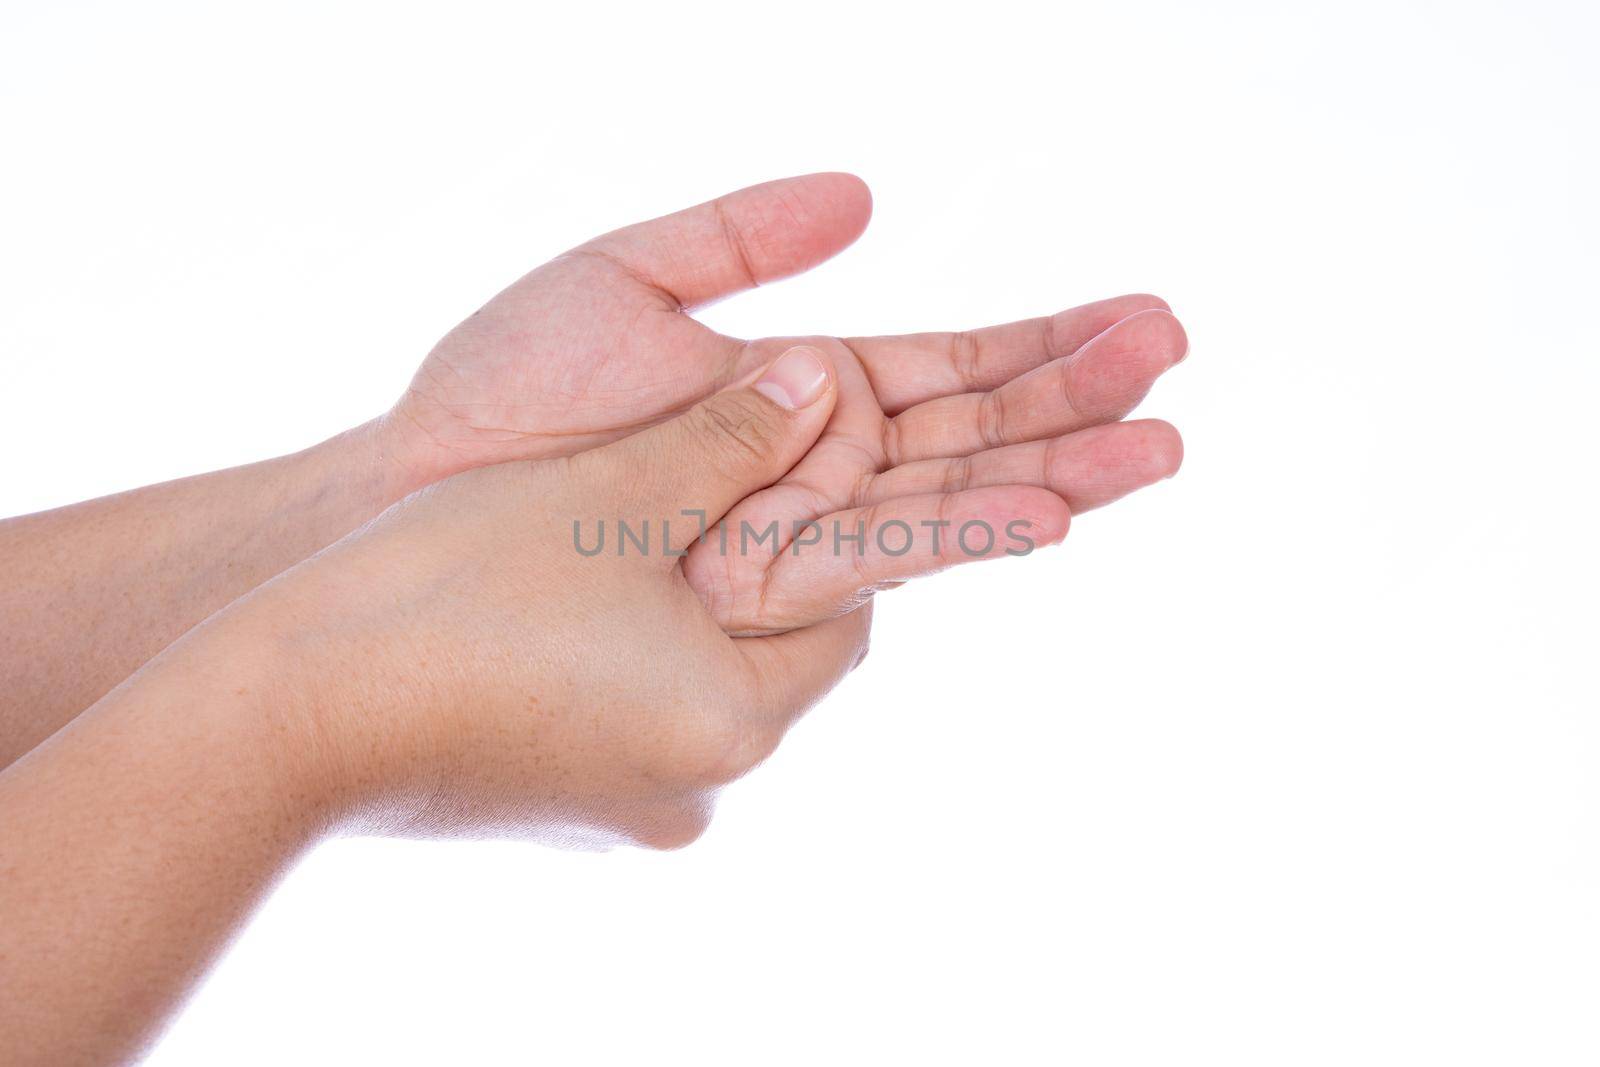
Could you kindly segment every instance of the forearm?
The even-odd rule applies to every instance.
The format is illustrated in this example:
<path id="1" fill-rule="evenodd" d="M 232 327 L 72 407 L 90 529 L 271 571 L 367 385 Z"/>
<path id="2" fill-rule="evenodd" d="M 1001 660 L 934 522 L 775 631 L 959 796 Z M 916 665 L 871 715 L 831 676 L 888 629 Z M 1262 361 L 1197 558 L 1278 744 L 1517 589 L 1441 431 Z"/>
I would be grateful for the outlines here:
<path id="1" fill-rule="evenodd" d="M 259 898 L 331 819 L 331 802 L 316 767 L 316 746 L 305 743 L 277 670 L 260 643 L 233 642 L 203 630 L 184 639 L 54 736 L 0 774 L 0 1054 L 6 1065 L 119 1063 L 143 1049 Z"/>
<path id="2" fill-rule="evenodd" d="M 382 423 L 370 423 L 307 450 L 255 464 L 179 480 L 0 523 L 0 767 L 6 766 L 43 740 L 195 624 L 249 590 L 364 523 L 410 488 Z"/>

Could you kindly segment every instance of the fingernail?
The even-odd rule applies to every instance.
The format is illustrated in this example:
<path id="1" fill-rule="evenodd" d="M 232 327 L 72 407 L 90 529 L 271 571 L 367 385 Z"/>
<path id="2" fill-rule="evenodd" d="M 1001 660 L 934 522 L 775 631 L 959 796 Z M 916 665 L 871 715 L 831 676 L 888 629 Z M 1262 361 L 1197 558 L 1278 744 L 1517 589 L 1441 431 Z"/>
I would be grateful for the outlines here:
<path id="1" fill-rule="evenodd" d="M 754 387 L 760 393 L 786 409 L 793 410 L 809 406 L 823 394 L 827 384 L 828 372 L 819 352 L 810 346 L 798 346 L 788 350 L 772 364 Z"/>

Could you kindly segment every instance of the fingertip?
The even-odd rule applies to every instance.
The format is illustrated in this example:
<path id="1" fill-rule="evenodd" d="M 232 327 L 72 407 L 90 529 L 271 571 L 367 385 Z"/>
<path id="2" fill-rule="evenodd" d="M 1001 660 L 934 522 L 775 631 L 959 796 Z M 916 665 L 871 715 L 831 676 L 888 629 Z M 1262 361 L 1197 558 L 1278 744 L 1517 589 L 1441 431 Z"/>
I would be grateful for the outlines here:
<path id="1" fill-rule="evenodd" d="M 1136 338 L 1141 348 L 1155 355 L 1169 368 L 1182 361 L 1188 354 L 1189 343 L 1186 330 L 1176 316 L 1168 310 L 1157 308 L 1150 308 L 1135 313 L 1120 321 L 1114 329 L 1127 331 Z"/>
<path id="2" fill-rule="evenodd" d="M 1038 490 L 1038 498 L 1034 510 L 1040 544 L 1053 545 L 1061 543 L 1065 538 L 1070 528 L 1072 516 L 1067 502 L 1056 493 L 1046 490 Z"/>
<path id="3" fill-rule="evenodd" d="M 1126 310 L 1126 314 L 1133 314 L 1140 311 L 1157 310 L 1171 313 L 1172 309 L 1169 303 L 1158 295 L 1146 292 L 1133 292 L 1110 298 L 1102 303 Z"/>
<path id="4" fill-rule="evenodd" d="M 1107 327 L 1141 312 L 1154 310 L 1170 313 L 1171 308 L 1167 301 L 1155 294 L 1136 292 L 1107 298 L 1059 312 L 1058 317 L 1083 318 L 1087 314 Z"/>
<path id="5" fill-rule="evenodd" d="M 864 232 L 870 221 L 874 208 L 874 201 L 869 185 L 859 176 L 846 172 L 828 172 L 827 177 L 833 183 L 835 200 L 838 205 L 841 221 L 842 248 L 854 243 Z"/>
<path id="6" fill-rule="evenodd" d="M 785 179 L 776 184 L 788 186 L 800 209 L 792 213 L 803 231 L 815 231 L 819 241 L 816 251 L 831 256 L 854 242 L 865 230 L 873 211 L 873 199 L 869 186 L 858 176 L 844 171 L 825 171 Z"/>
<path id="7" fill-rule="evenodd" d="M 1173 477 L 1180 470 L 1184 456 L 1184 444 L 1180 433 L 1175 426 L 1161 419 L 1144 419 L 1122 424 L 1130 431 L 1137 433 L 1136 456 L 1149 475 L 1149 482 Z"/>
<path id="8" fill-rule="evenodd" d="M 860 215 L 863 225 L 870 216 L 874 205 L 872 192 L 867 182 L 856 174 L 844 171 L 826 171 L 807 176 L 811 179 L 826 183 L 830 186 L 833 198 L 842 205 L 850 205 Z"/>
<path id="9" fill-rule="evenodd" d="M 1016 485 L 987 490 L 969 491 L 974 495 L 982 494 L 984 498 L 978 505 L 979 518 L 1011 537 L 1025 536 L 1036 547 L 1060 543 L 1067 535 L 1072 519 L 1070 508 L 1061 496 L 1051 490 L 1033 486 Z"/>
<path id="10" fill-rule="evenodd" d="M 1166 431 L 1163 441 L 1163 447 L 1160 455 L 1165 478 L 1176 476 L 1182 465 L 1185 453 L 1185 446 L 1180 432 L 1171 424 L 1160 422 Z"/>

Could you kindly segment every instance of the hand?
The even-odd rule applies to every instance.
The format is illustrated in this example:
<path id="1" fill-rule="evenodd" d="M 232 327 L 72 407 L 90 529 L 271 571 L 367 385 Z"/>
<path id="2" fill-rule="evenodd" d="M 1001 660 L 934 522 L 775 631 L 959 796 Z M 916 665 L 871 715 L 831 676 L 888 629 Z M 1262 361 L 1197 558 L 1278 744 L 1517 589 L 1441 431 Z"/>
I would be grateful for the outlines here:
<path id="1" fill-rule="evenodd" d="M 785 634 L 732 638 L 716 623 L 682 573 L 682 555 L 701 531 L 697 522 L 653 527 L 646 552 L 586 554 L 574 540 L 574 523 L 627 517 L 635 528 L 697 508 L 713 522 L 796 467 L 842 403 L 844 374 L 820 347 L 800 345 L 674 420 L 574 457 L 479 467 L 427 488 L 198 625 L 1 776 L 0 980 L 19 994 L 0 1000 L 0 1057 L 21 1062 L 107 1062 L 136 1054 L 275 877 L 319 837 L 335 828 L 414 834 L 517 834 L 569 845 L 684 845 L 704 828 L 717 790 L 769 754 L 792 721 L 863 658 L 871 604 L 837 615 L 838 582 L 820 588 L 810 606 L 799 588 L 785 598 Z M 997 523 L 1024 522 L 1040 544 L 1060 539 L 1070 519 L 1065 501 L 1047 489 L 1015 485 L 985 513 Z M 872 575 L 845 599 L 863 599 Z"/>
<path id="2" fill-rule="evenodd" d="M 871 212 L 871 196 L 859 178 L 825 172 L 752 186 L 698 206 L 595 238 L 533 270 L 455 328 L 436 345 L 385 422 L 392 450 L 408 464 L 410 489 L 473 467 L 512 460 L 571 455 L 668 418 L 765 362 L 744 343 L 705 328 L 685 313 L 737 292 L 804 271 L 836 254 L 862 233 Z"/>
<path id="3" fill-rule="evenodd" d="M 0 778 L 0 1060 L 8 1064 L 114 1063 L 133 1059 L 275 878 L 315 841 L 337 827 L 402 833 L 513 834 L 587 846 L 629 841 L 664 847 L 687 843 L 704 826 L 716 788 L 766 755 L 792 720 L 862 658 L 868 622 L 865 610 L 773 638 L 731 639 L 716 626 L 682 578 L 677 558 L 660 553 L 585 557 L 572 544 L 572 521 L 602 515 L 674 514 L 685 503 L 718 517 L 740 497 L 779 478 L 817 438 L 835 403 L 837 376 L 806 351 L 668 423 L 572 459 L 500 464 L 463 473 L 397 504 L 370 524 L 198 625 Z M 697 528 L 679 523 L 672 545 L 681 551 Z"/>
<path id="4" fill-rule="evenodd" d="M 491 463 L 572 454 L 664 420 L 758 368 L 788 341 L 746 342 L 718 335 L 681 312 L 727 293 L 807 268 L 846 246 L 864 227 L 871 204 L 863 184 L 848 175 L 823 174 L 774 182 L 596 239 L 528 275 L 440 341 L 391 413 L 301 453 L 0 524 L 0 767 L 25 753 L 182 634 L 247 591 L 359 526 L 399 498 L 450 474 Z M 1118 322 L 1166 306 L 1154 297 L 1131 295 L 1029 322 L 968 333 L 857 339 L 812 338 L 837 361 L 842 418 L 817 457 L 748 511 L 782 519 L 786 540 L 794 522 L 870 505 L 888 520 L 935 489 L 967 485 L 979 491 L 949 501 L 959 509 L 995 501 L 998 482 L 1024 482 L 1055 489 L 1080 511 L 1173 471 L 1180 452 L 1175 432 L 1159 422 L 1104 427 L 1064 439 L 1039 437 L 1121 415 L 1176 350 L 1177 324 L 1156 316 L 1135 330 Z M 781 574 L 755 560 L 715 561 L 701 551 L 688 571 L 724 626 L 750 634 L 790 628 L 803 614 L 782 590 L 806 584 L 810 566 L 830 586 L 842 559 L 784 560 Z M 1028 373 L 1116 326 L 1114 333 L 1070 358 L 1077 411 L 1067 411 L 1046 370 Z M 858 561 L 881 584 L 941 563 L 920 547 L 893 565 Z M 1028 442 L 1014 449 L 972 449 L 1010 440 Z M 833 611 L 848 606 L 846 574 Z M 43 617 L 34 609 L 42 597 L 54 605 Z"/>
<path id="5" fill-rule="evenodd" d="M 516 833 L 568 844 L 630 841 L 677 846 L 699 833 L 716 788 L 766 756 L 793 720 L 861 659 L 868 629 L 867 609 L 799 628 L 779 636 L 734 639 L 718 628 L 683 578 L 678 556 L 699 532 L 694 522 L 672 524 L 670 546 L 653 543 L 649 553 L 583 555 L 574 544 L 573 523 L 620 516 L 676 516 L 683 507 L 703 508 L 714 521 L 744 496 L 781 478 L 813 444 L 836 405 L 838 374 L 812 350 L 798 347 L 753 381 L 725 391 L 667 423 L 573 458 L 486 466 L 442 481 L 390 509 L 371 524 L 259 590 L 201 628 L 191 645 L 279 650 L 272 661 L 293 665 L 274 690 L 287 718 L 288 758 L 316 760 L 316 772 L 286 777 L 327 783 L 319 794 L 337 817 L 371 829 L 402 833 Z M 1030 517 L 1049 535 L 1065 530 L 1066 508 L 1052 493 L 1020 490 Z"/>
<path id="6" fill-rule="evenodd" d="M 899 556 L 810 553 L 802 560 L 698 546 L 685 570 L 721 625 L 740 634 L 788 630 L 806 610 L 789 590 L 828 586 L 838 613 L 853 608 L 860 573 L 872 576 L 869 591 L 949 564 L 961 524 L 1010 504 L 1008 484 L 1044 487 L 1063 495 L 1076 512 L 1096 507 L 1175 472 L 1183 452 L 1176 430 L 1159 420 L 1115 425 L 1188 348 L 1181 326 L 1157 297 L 1131 294 L 1050 316 L 976 331 L 857 339 L 807 338 L 839 367 L 840 415 L 798 470 L 729 517 L 735 538 L 746 521 L 759 533 L 778 522 L 778 551 L 790 547 L 797 524 L 818 520 L 826 531 L 904 521 L 922 539 Z M 796 338 L 743 342 L 711 331 L 684 313 L 729 294 L 803 270 L 838 252 L 861 233 L 871 209 L 863 183 L 847 174 L 816 174 L 753 186 L 700 206 L 599 237 L 528 274 L 443 338 L 386 421 L 413 488 L 472 467 L 509 460 L 569 455 L 659 421 L 769 361 Z"/>
<path id="7" fill-rule="evenodd" d="M 1177 472 L 1183 448 L 1176 429 L 1158 420 L 1119 423 L 1164 372 L 1187 354 L 1187 336 L 1163 303 L 1154 297 L 1129 296 L 1076 308 L 1048 318 L 960 334 L 854 339 L 810 338 L 807 343 L 829 353 L 841 379 L 838 405 L 818 444 L 776 485 L 742 501 L 725 517 L 724 530 L 696 545 L 685 562 L 684 573 L 724 630 L 744 636 L 778 632 L 825 614 L 848 613 L 878 590 L 965 560 L 1028 550 L 1007 532 L 1007 523 L 1025 509 L 1026 486 L 1049 489 L 1078 514 Z M 769 341 L 751 346 L 764 355 L 792 342 Z M 917 367 L 914 389 L 899 368 Z"/>
<path id="8" fill-rule="evenodd" d="M 870 193 L 851 175 L 823 173 L 756 185 L 681 212 L 603 235 L 532 271 L 448 334 L 428 356 L 405 394 L 381 424 L 389 453 L 405 467 L 398 484 L 407 491 L 472 467 L 513 460 L 570 455 L 661 421 L 770 361 L 785 341 L 746 342 L 715 333 L 685 313 L 728 295 L 808 269 L 840 251 L 862 233 L 871 212 Z M 833 437 L 832 454 L 864 441 L 879 465 L 932 455 L 956 457 L 1012 438 L 962 443 L 929 438 L 938 407 L 899 421 L 914 424 L 903 449 L 882 448 L 871 424 L 924 402 L 952 396 L 953 409 L 1054 357 L 1065 356 L 1130 314 L 1167 305 L 1153 297 L 1132 295 L 1054 316 L 967 334 L 928 334 L 848 342 L 816 338 L 839 363 L 852 426 Z M 1100 462 L 1127 467 L 1128 451 L 1144 441 L 1172 456 L 1175 442 L 1148 428 L 1145 437 L 1123 439 L 1095 451 L 1072 447 L 1073 467 L 1093 481 Z M 849 485 L 831 483 L 835 475 L 861 481 L 860 464 L 824 464 L 810 475 L 829 481 L 824 496 L 833 507 L 853 506 Z M 1090 412 L 1075 421 L 1050 417 L 1023 427 L 1033 433 L 1095 421 Z M 1107 358 L 1147 366 L 1160 357 L 1121 349 Z M 926 469 L 878 485 L 915 485 Z M 1118 372 L 1104 361 L 1079 376 Z M 1126 336 L 1149 339 L 1156 329 Z"/>
<path id="9" fill-rule="evenodd" d="M 1177 438 L 1159 423 L 1111 425 L 1182 352 L 1182 332 L 1154 297 L 1130 297 L 978 334 L 749 344 L 711 334 L 670 309 L 729 289 L 729 262 L 755 280 L 805 266 L 854 235 L 827 207 L 807 223 L 799 188 L 860 192 L 853 179 L 825 176 L 768 187 L 762 211 L 728 201 L 594 242 L 515 287 L 443 343 L 391 418 L 293 457 L 159 487 L 10 524 L 12 616 L 30 620 L 16 662 L 53 691 L 56 670 L 103 696 L 62 730 L 79 703 L 61 699 L 28 727 L 46 741 L 1 773 L 0 983 L 19 989 L 0 1028 L 0 1059 L 102 1061 L 135 1053 L 280 871 L 333 825 L 403 833 L 518 833 L 569 844 L 685 844 L 704 827 L 716 789 L 764 758 L 798 715 L 862 658 L 873 589 L 929 567 L 990 554 L 988 549 L 907 563 L 891 552 L 838 556 L 823 545 L 719 574 L 698 545 L 698 523 L 659 524 L 694 508 L 711 520 L 826 515 L 864 506 L 863 525 L 970 517 L 1044 545 L 1064 537 L 1070 516 L 1176 467 Z M 574 522 L 656 520 L 650 553 L 585 555 L 574 542 Z M 239 593 L 367 519 L 392 493 L 472 467 L 404 500 L 349 536 L 235 601 Z M 58 628 L 83 635 L 42 658 L 34 619 L 42 590 Z M 90 560 L 92 580 L 50 581 L 57 559 Z M 155 601 L 160 610 L 126 624 L 127 605 Z M 718 233 L 729 255 L 703 258 Z"/>

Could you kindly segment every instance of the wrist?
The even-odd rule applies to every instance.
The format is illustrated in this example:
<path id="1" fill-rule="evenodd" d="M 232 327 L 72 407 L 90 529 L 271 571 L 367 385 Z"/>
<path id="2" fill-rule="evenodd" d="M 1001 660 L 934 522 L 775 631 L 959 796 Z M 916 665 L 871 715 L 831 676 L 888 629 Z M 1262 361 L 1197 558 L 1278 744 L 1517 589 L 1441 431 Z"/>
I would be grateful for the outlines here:
<path id="1" fill-rule="evenodd" d="M 249 627 L 224 624 L 225 615 L 189 634 L 151 666 L 163 667 L 161 683 L 181 696 L 173 705 L 188 723 L 163 723 L 163 733 L 186 742 L 196 755 L 184 759 L 204 759 L 224 772 L 232 792 L 277 827 L 291 851 L 297 851 L 337 828 L 347 815 L 341 759 L 322 733 L 298 681 L 298 672 L 290 668 L 270 641 L 256 640 Z"/>
<path id="2" fill-rule="evenodd" d="M 273 698 L 273 664 L 255 649 L 205 625 L 170 647 L 0 776 L 0 988 L 0 1015 L 23 1026 L 0 1024 L 0 1061 L 20 1053 L 29 1062 L 125 1062 L 137 1052 L 257 901 L 330 828 L 332 814 L 318 761 L 299 739 L 294 721 Z"/>
<path id="3" fill-rule="evenodd" d="M 385 413 L 308 449 L 305 455 L 316 463 L 367 511 L 374 515 L 438 478 L 430 461 L 430 451 L 417 443 L 415 433 L 407 431 L 393 413 Z"/>
<path id="4" fill-rule="evenodd" d="M 426 660 L 427 650 L 390 631 L 389 621 L 374 618 L 372 590 L 382 586 L 397 561 L 335 546 L 336 564 L 320 556 L 288 571 L 214 617 L 190 637 L 206 641 L 204 657 L 236 664 L 255 697 L 253 711 L 268 735 L 260 739 L 277 769 L 287 801 L 319 832 L 370 830 L 384 832 L 405 823 L 410 812 L 424 807 L 440 784 L 428 775 L 429 751 L 449 747 L 429 729 L 430 715 L 418 713 L 446 701 L 448 696 L 419 682 L 410 666 Z"/>
<path id="5" fill-rule="evenodd" d="M 72 728 L 82 727 L 102 745 L 121 751 L 124 768 L 169 800 L 194 812 L 197 821 L 224 820 L 241 832 L 249 832 L 287 861 L 322 835 L 339 818 L 336 777 L 295 701 L 284 699 L 282 666 L 271 650 L 234 628 L 215 625 L 215 620 L 192 630 L 93 706 Z"/>

